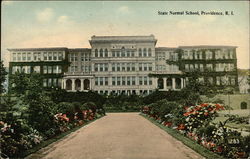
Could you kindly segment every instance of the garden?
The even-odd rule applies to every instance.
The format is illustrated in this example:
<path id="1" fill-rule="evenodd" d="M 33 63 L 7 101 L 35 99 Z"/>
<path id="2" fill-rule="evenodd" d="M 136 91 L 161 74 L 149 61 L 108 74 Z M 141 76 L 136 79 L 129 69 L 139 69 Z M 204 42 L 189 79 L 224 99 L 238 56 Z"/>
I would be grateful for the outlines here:
<path id="1" fill-rule="evenodd" d="M 225 158 L 246 158 L 249 156 L 250 148 L 250 136 L 242 136 L 240 132 L 226 127 L 227 122 L 237 122 L 242 119 L 235 116 L 230 116 L 224 121 L 214 122 L 215 118 L 218 117 L 218 112 L 225 109 L 225 106 L 219 103 L 202 103 L 194 105 L 187 106 L 177 102 L 172 102 L 165 100 L 161 100 L 142 107 L 141 111 L 144 116 L 154 121 L 171 130 L 167 132 L 175 137 L 175 132 L 182 136 L 181 138 L 176 137 L 182 141 L 184 137 L 189 139 L 193 141 L 185 144 L 192 147 L 195 150 L 202 149 L 198 145 L 200 145 L 215 154 L 207 153 L 201 153 L 204 157 L 211 158 L 216 157 L 216 153 L 218 155 Z M 195 147 L 193 145 L 194 143 L 199 144 Z"/>
<path id="2" fill-rule="evenodd" d="M 62 90 L 55 89 L 47 90 L 42 87 L 41 78 L 39 74 L 33 74 L 29 75 L 21 73 L 18 73 L 13 76 L 11 83 L 15 85 L 9 93 L 1 96 L 0 119 L 0 132 L 1 154 L 1 158 L 22 158 L 53 142 L 71 132 L 105 115 L 105 111 L 99 101 L 94 99 L 98 98 L 98 94 L 86 93 L 84 99 L 80 99 L 75 102 L 60 98 L 59 94 Z"/>

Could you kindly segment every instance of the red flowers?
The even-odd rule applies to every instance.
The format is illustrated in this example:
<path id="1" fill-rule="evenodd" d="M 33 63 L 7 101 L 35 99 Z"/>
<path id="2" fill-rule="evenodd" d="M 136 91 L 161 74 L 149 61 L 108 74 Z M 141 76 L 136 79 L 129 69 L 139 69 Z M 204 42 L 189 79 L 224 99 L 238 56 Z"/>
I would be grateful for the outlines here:
<path id="1" fill-rule="evenodd" d="M 184 130 L 185 129 L 185 125 L 184 124 L 180 124 L 177 129 L 180 130 Z"/>

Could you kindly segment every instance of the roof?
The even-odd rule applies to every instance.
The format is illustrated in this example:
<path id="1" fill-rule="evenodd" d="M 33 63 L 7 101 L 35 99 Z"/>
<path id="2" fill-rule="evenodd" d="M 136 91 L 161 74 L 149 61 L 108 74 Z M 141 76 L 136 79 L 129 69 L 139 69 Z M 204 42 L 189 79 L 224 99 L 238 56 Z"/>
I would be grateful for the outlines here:
<path id="1" fill-rule="evenodd" d="M 91 48 L 69 48 L 68 50 L 71 52 L 80 51 L 91 51 Z"/>
<path id="2" fill-rule="evenodd" d="M 52 47 L 48 48 L 14 48 L 6 49 L 9 51 L 64 51 L 68 49 L 69 48 L 63 47 Z"/>
<path id="3" fill-rule="evenodd" d="M 156 46 L 155 51 L 166 51 L 175 50 L 179 48 L 167 47 L 157 47 Z"/>
<path id="4" fill-rule="evenodd" d="M 128 42 L 139 41 L 152 42 L 156 43 L 157 41 L 157 39 L 155 39 L 154 35 L 144 36 L 95 36 L 95 35 L 91 37 L 90 44 L 97 42 Z"/>
<path id="5" fill-rule="evenodd" d="M 195 45 L 193 46 L 180 46 L 178 47 L 183 49 L 187 48 L 191 48 L 196 49 L 194 48 L 203 49 L 214 49 L 229 48 L 237 48 L 237 46 L 230 46 L 216 45 Z"/>

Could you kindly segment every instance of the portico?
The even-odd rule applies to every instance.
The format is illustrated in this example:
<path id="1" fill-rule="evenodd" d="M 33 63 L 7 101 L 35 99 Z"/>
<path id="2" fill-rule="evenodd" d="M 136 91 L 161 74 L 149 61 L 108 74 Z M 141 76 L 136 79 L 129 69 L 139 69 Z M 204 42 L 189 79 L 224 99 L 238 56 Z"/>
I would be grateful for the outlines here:
<path id="1" fill-rule="evenodd" d="M 92 85 L 94 76 L 75 76 L 71 75 L 73 76 L 67 76 L 62 79 L 62 88 L 68 91 L 72 91 L 73 92 L 78 91 L 82 91 L 86 92 L 92 89 L 93 86 Z"/>

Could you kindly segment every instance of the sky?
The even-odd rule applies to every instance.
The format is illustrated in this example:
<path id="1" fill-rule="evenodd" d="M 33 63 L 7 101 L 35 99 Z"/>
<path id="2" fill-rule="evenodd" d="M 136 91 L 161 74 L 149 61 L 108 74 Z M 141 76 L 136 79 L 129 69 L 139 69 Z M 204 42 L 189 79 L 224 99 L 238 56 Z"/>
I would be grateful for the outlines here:
<path id="1" fill-rule="evenodd" d="M 204 1 L 206 2 L 190 1 L 159 1 L 155 2 L 149 1 L 122 1 L 118 2 L 112 1 L 50 1 L 2 1 L 1 16 L 1 56 L 6 66 L 8 66 L 9 58 L 9 54 L 6 48 L 24 48 L 47 47 L 90 48 L 89 41 L 92 35 L 101 36 L 149 35 L 153 34 L 158 41 L 155 47 L 176 47 L 185 45 L 224 45 L 237 46 L 238 68 L 244 69 L 249 68 L 249 2 L 245 1 Z M 233 15 L 158 15 L 158 11 L 169 12 L 194 11 L 216 11 L 218 12 L 233 11 Z"/>

